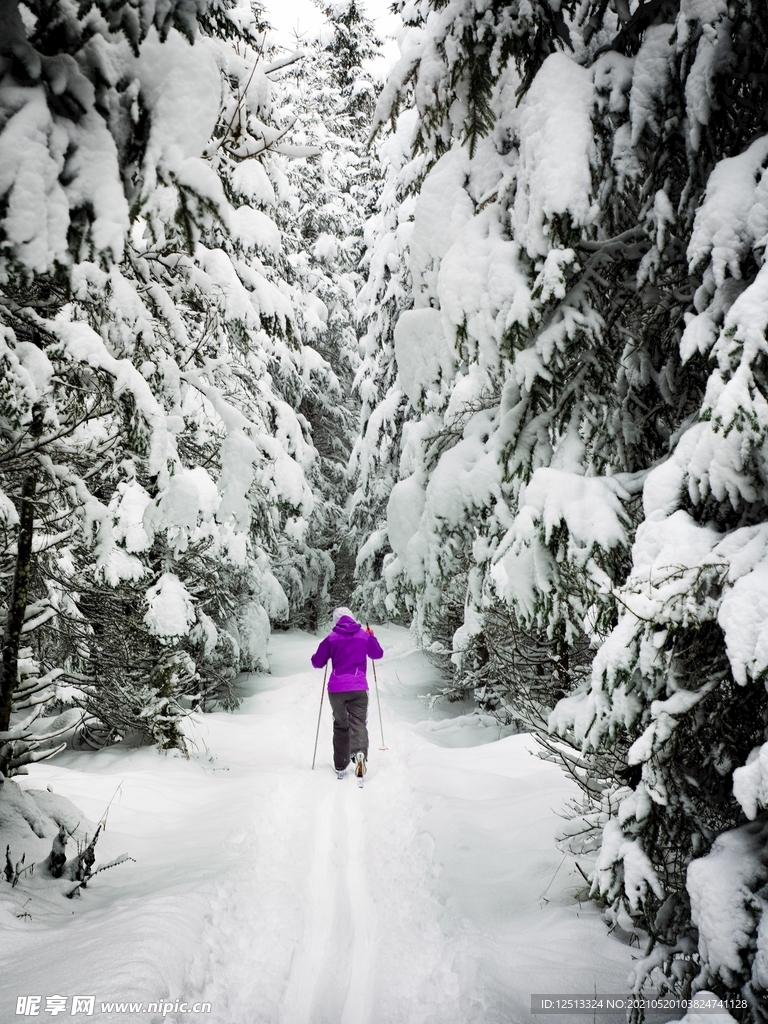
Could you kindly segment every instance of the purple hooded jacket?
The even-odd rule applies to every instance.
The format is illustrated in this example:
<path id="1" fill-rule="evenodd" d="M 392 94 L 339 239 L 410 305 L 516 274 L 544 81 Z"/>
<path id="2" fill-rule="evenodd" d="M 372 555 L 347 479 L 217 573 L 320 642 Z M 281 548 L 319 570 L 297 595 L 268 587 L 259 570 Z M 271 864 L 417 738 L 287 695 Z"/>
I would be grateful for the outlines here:
<path id="1" fill-rule="evenodd" d="M 332 670 L 328 683 L 328 693 L 368 689 L 366 674 L 367 657 L 378 659 L 383 657 L 383 650 L 374 636 L 363 629 L 361 625 L 349 616 L 342 616 L 333 628 L 332 632 L 322 641 L 311 659 L 314 668 L 323 668 L 330 658 L 332 665 Z"/>

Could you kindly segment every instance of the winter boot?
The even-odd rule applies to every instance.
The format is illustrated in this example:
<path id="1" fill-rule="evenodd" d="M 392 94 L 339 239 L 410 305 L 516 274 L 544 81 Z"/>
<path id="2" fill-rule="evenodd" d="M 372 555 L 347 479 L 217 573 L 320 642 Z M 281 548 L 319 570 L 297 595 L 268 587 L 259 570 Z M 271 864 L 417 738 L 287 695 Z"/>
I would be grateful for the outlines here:
<path id="1" fill-rule="evenodd" d="M 367 770 L 365 754 L 361 751 L 353 755 L 353 760 L 355 775 L 361 781 Z"/>

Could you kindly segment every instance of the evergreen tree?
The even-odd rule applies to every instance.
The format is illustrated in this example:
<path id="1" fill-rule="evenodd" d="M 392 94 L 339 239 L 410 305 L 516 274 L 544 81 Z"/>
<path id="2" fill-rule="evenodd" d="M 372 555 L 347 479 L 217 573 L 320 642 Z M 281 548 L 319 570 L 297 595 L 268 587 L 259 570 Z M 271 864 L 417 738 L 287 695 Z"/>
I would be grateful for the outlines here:
<path id="1" fill-rule="evenodd" d="M 402 56 L 382 94 L 375 121 L 383 127 L 407 105 L 415 109 L 414 145 L 427 161 L 427 175 L 397 212 L 410 226 L 405 257 L 410 278 L 379 356 L 388 366 L 373 415 L 383 421 L 404 393 L 408 404 L 392 435 L 400 476 L 388 501 L 386 532 L 395 557 L 382 570 L 393 600 L 414 608 L 428 643 L 445 640 L 444 621 L 459 623 L 449 649 L 462 685 L 476 685 L 509 715 L 542 724 L 561 694 L 549 727 L 576 748 L 562 757 L 585 791 L 585 816 L 569 826 L 574 843 L 602 837 L 592 892 L 608 901 L 613 920 L 645 931 L 650 947 L 635 976 L 639 988 L 658 967 L 658 983 L 686 992 L 691 985 L 749 999 L 748 1020 L 763 1020 L 766 984 L 759 952 L 766 940 L 758 849 L 765 820 L 766 667 L 758 607 L 765 512 L 763 345 L 768 314 L 762 296 L 764 221 L 762 182 L 766 132 L 766 14 L 748 0 L 728 4 L 503 2 L 480 8 L 467 0 L 403 5 Z M 716 873 L 733 864 L 727 885 L 740 895 L 733 935 L 720 947 L 709 932 Z M 549 686 L 536 686 L 526 666 L 555 666 Z M 585 644 L 598 648 L 589 682 L 583 684 Z M 504 681 L 504 663 L 516 665 L 512 686 Z M 735 848 L 747 859 L 739 866 L 727 856 Z M 383 542 L 371 532 L 369 549 Z"/>
<path id="2" fill-rule="evenodd" d="M 305 624 L 314 629 L 331 604 L 346 604 L 350 598 L 354 552 L 347 527 L 347 506 L 351 495 L 347 467 L 356 430 L 359 404 L 352 387 L 359 362 L 357 296 L 363 282 L 361 262 L 364 250 L 362 227 L 372 211 L 380 187 L 376 158 L 366 150 L 366 139 L 378 88 L 366 66 L 380 46 L 370 23 L 354 0 L 323 7 L 327 20 L 318 40 L 308 48 L 302 67 L 287 71 L 280 82 L 282 109 L 296 118 L 297 137 L 316 150 L 315 154 L 292 162 L 288 172 L 299 207 L 282 225 L 287 238 L 291 238 L 290 277 L 305 296 L 304 329 L 309 342 L 333 371 L 333 386 L 308 391 L 298 409 L 308 420 L 319 455 L 311 477 L 316 504 L 307 539 L 310 548 L 323 554 L 321 563 L 308 561 L 291 587 L 305 603 Z"/>
<path id="3" fill-rule="evenodd" d="M 179 58 L 179 42 L 192 53 L 202 7 L 194 4 L 142 5 L 136 8 L 87 3 L 78 11 L 66 4 L 10 3 L 3 6 L 0 38 L 0 152 L 2 323 L 2 476 L 4 535 L 2 573 L 11 582 L 4 611 L 2 675 L 0 679 L 0 730 L 7 731 L 18 677 L 21 633 L 49 622 L 57 607 L 45 570 L 68 539 L 92 534 L 103 509 L 92 480 L 113 457 L 120 438 L 133 435 L 142 415 L 150 429 L 145 433 L 151 465 L 161 484 L 167 476 L 167 437 L 146 383 L 136 368 L 115 358 L 98 335 L 86 335 L 71 322 L 69 303 L 84 281 L 78 267 L 109 267 L 124 256 L 131 206 L 142 183 L 155 175 L 163 155 L 147 126 L 162 115 L 162 98 L 148 86 L 150 54 Z M 200 197 L 190 189 L 189 204 L 194 207 Z"/>
<path id="4" fill-rule="evenodd" d="M 36 626 L 34 660 L 41 687 L 57 675 L 55 696 L 86 711 L 85 739 L 96 743 L 135 731 L 165 746 L 184 746 L 180 717 L 189 703 L 236 702 L 232 681 L 240 670 L 265 667 L 270 623 L 291 616 L 289 582 L 328 558 L 308 537 L 319 461 L 303 406 L 330 404 L 339 379 L 318 348 L 327 339 L 311 277 L 294 269 L 302 251 L 288 227 L 299 200 L 289 163 L 313 154 L 274 95 L 276 77 L 302 57 L 272 53 L 259 9 L 233 19 L 230 3 L 175 13 L 172 4 L 154 28 L 149 14 L 134 22 L 131 7 L 62 11 L 68 32 L 38 44 L 37 14 L 13 10 L 1 95 L 6 115 L 0 139 L 3 251 L 2 517 L 4 530 L 3 573 L 16 581 L 5 609 L 3 698 L 6 730 L 20 670 L 31 672 L 20 638 Z M 23 755 L 12 730 L 11 740 L 6 767 Z"/>
<path id="5" fill-rule="evenodd" d="M 362 360 L 354 383 L 361 400 L 360 428 L 350 461 L 355 488 L 351 511 L 351 524 L 357 548 L 355 604 L 368 609 L 371 617 L 384 618 L 400 614 L 396 595 L 386 593 L 396 585 L 386 575 L 394 557 L 388 534 L 386 519 L 387 503 L 398 478 L 401 436 L 408 413 L 405 396 L 398 384 L 394 348 L 394 330 L 400 313 L 412 303 L 410 296 L 410 275 L 406 255 L 416 189 L 425 164 L 422 154 L 411 156 L 413 118 L 405 114 L 391 133 L 377 144 L 377 154 L 384 174 L 381 193 L 365 229 L 366 251 L 362 259 L 368 276 L 359 296 L 365 332 L 361 341 Z"/>

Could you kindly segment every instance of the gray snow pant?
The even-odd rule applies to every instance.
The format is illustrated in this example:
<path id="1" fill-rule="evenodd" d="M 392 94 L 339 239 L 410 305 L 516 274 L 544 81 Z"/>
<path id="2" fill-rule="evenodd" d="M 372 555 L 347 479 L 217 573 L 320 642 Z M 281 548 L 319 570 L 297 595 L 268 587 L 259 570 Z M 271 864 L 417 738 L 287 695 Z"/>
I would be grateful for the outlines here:
<path id="1" fill-rule="evenodd" d="M 368 750 L 368 734 L 366 726 L 368 699 L 368 690 L 355 690 L 328 693 L 334 719 L 333 736 L 334 765 L 339 772 L 348 766 L 350 755 L 362 750 L 367 760 Z"/>

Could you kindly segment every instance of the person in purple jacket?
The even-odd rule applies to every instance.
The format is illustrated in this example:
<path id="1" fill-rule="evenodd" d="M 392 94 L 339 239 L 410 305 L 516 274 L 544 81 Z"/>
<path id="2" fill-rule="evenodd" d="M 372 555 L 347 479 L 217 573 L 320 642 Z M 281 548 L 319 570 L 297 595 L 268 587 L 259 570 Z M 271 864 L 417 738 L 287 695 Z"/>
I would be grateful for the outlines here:
<path id="1" fill-rule="evenodd" d="M 334 765 L 340 779 L 350 761 L 351 750 L 356 774 L 360 779 L 365 774 L 368 749 L 367 717 L 368 699 L 368 686 L 366 674 L 367 658 L 376 659 L 383 657 L 383 650 L 370 629 L 364 629 L 354 618 L 349 609 L 342 607 L 333 612 L 334 625 L 330 634 L 323 639 L 311 660 L 313 667 L 322 668 L 331 660 L 332 668 L 327 687 L 334 720 L 333 737 Z"/>

